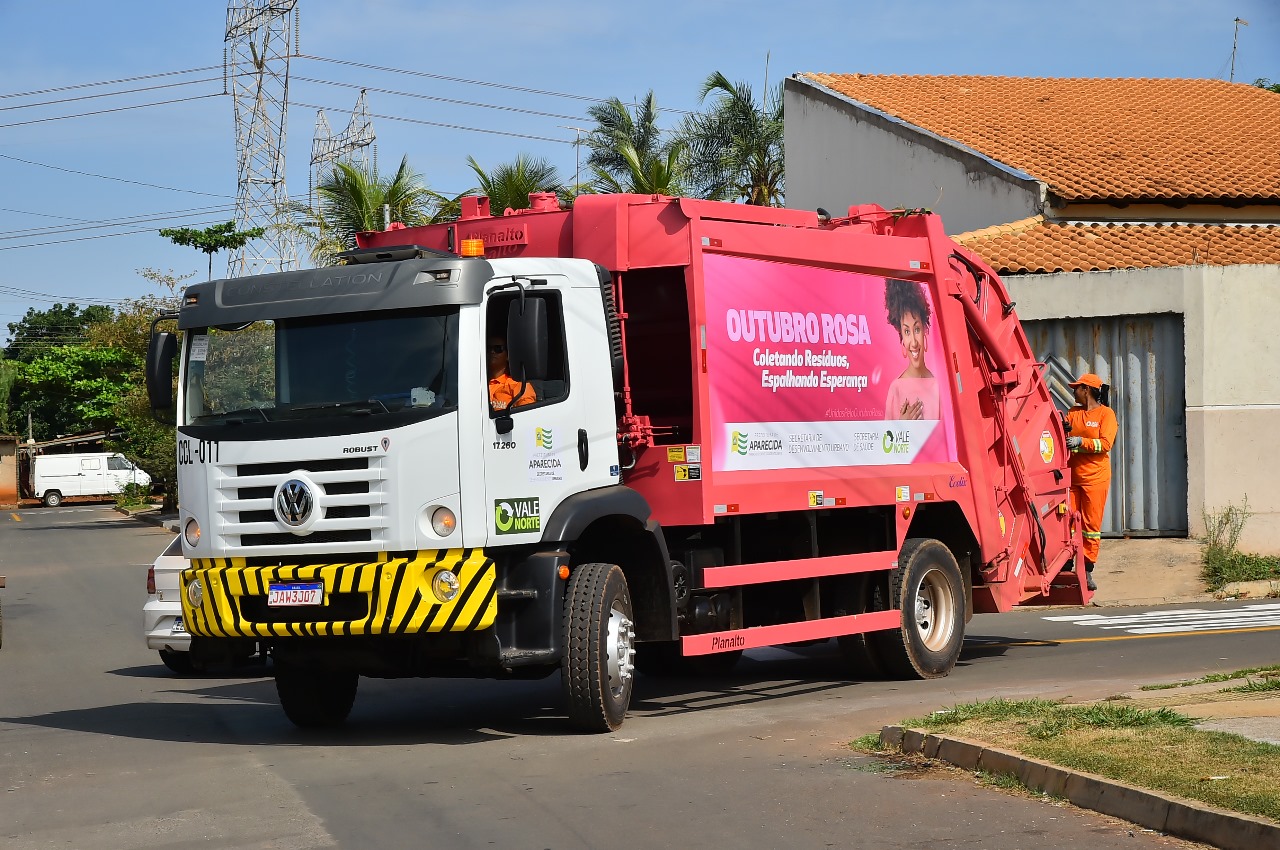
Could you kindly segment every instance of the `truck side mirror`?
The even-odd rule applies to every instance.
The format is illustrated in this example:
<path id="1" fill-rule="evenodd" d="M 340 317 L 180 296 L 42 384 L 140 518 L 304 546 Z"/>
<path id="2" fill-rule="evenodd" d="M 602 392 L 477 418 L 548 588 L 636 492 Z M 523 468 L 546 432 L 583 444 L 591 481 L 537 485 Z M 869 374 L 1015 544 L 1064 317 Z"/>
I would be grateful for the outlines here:
<path id="1" fill-rule="evenodd" d="M 172 382 L 172 370 L 177 348 L 177 336 L 170 332 L 154 332 L 149 342 L 145 370 L 146 386 L 153 417 L 161 421 L 167 421 L 167 414 L 173 403 Z"/>
<path id="2" fill-rule="evenodd" d="M 513 379 L 527 381 L 544 380 L 548 371 L 549 349 L 548 317 L 545 299 L 533 297 L 513 301 L 509 310 L 507 329 L 507 340 L 509 363 L 508 369 Z"/>

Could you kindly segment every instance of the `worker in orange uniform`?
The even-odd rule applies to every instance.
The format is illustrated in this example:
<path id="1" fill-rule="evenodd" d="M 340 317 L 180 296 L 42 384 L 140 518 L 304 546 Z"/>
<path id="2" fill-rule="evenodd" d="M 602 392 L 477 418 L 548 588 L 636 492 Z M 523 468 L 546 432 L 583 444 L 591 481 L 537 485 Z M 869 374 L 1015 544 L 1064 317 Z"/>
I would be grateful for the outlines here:
<path id="1" fill-rule="evenodd" d="M 505 338 L 490 336 L 486 345 L 489 381 L 488 385 L 491 407 L 495 410 L 504 410 L 509 407 L 533 403 L 536 399 L 536 393 L 533 386 L 515 379 L 508 373 L 509 357 Z"/>
<path id="2" fill-rule="evenodd" d="M 1109 391 L 1097 374 L 1088 373 L 1071 383 L 1076 403 L 1064 416 L 1064 426 L 1068 434 L 1066 443 L 1071 455 L 1069 461 L 1072 476 L 1070 494 L 1073 508 L 1081 511 L 1084 528 L 1084 556 L 1089 590 L 1097 590 L 1092 574 L 1100 551 L 1101 526 L 1111 479 L 1110 452 L 1118 432 L 1118 423 L 1114 412 L 1107 404 Z"/>

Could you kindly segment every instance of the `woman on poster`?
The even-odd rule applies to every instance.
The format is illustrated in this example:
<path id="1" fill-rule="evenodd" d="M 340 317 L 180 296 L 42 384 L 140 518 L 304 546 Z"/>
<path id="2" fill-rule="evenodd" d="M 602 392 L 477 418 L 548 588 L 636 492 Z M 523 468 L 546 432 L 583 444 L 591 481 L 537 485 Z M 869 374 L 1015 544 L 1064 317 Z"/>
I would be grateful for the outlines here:
<path id="1" fill-rule="evenodd" d="M 886 279 L 885 300 L 888 322 L 898 331 L 903 355 L 907 362 L 906 369 L 889 385 L 884 416 L 885 420 L 907 420 L 938 419 L 940 415 L 940 404 L 937 380 L 925 363 L 931 319 L 931 310 L 920 284 L 896 279 Z"/>

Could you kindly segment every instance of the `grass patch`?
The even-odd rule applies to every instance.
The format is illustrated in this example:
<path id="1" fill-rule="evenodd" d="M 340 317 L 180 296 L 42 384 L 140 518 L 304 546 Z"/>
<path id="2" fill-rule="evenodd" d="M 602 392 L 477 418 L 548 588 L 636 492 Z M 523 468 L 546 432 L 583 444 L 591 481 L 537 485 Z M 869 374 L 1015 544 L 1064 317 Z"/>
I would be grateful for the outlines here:
<path id="1" fill-rule="evenodd" d="M 1148 691 L 1187 687 L 1195 685 L 1230 681 L 1238 679 L 1245 679 L 1255 676 L 1269 677 L 1280 676 L 1280 665 L 1271 665 L 1262 667 L 1248 668 L 1226 673 L 1214 673 L 1196 679 L 1163 684 L 1142 685 L 1139 690 Z"/>
<path id="2" fill-rule="evenodd" d="M 1205 548 L 1202 570 L 1202 577 L 1209 591 L 1220 590 L 1228 584 L 1235 582 L 1270 580 L 1280 580 L 1280 557 L 1245 553 L 1211 548 Z"/>
<path id="3" fill-rule="evenodd" d="M 1247 495 L 1240 506 L 1229 504 L 1224 508 L 1216 511 L 1204 510 L 1203 518 L 1205 528 L 1202 577 L 1209 591 L 1218 591 L 1229 583 L 1264 580 L 1280 580 L 1280 557 L 1238 552 L 1237 543 L 1250 516 Z"/>
<path id="4" fill-rule="evenodd" d="M 1194 729 L 1195 719 L 1165 708 L 1145 709 L 1130 705 L 1107 703 L 1074 706 L 1041 700 L 1014 701 L 995 699 L 951 707 L 949 711 L 904 721 L 903 726 L 976 740 L 1069 768 L 1089 772 L 1141 787 L 1174 794 L 1230 810 L 1280 820 L 1280 747 L 1233 735 Z"/>
<path id="5" fill-rule="evenodd" d="M 1280 691 L 1280 678 L 1274 677 L 1257 680 L 1248 680 L 1245 685 L 1225 689 L 1226 692 L 1243 693 L 1254 693 Z"/>

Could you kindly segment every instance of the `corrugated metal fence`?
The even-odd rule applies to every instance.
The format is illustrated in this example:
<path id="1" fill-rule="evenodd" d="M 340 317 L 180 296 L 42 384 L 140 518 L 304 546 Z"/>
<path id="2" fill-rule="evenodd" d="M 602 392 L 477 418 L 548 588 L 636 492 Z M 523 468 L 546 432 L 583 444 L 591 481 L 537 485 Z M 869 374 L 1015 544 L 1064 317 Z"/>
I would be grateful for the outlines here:
<path id="1" fill-rule="evenodd" d="M 1068 382 L 1083 373 L 1094 372 L 1111 385 L 1111 404 L 1119 423 L 1119 433 L 1111 454 L 1113 478 L 1103 524 L 1104 535 L 1184 536 L 1188 533 L 1184 338 L 1181 314 L 1030 321 L 1023 324 L 1036 357 L 1049 365 L 1045 372 L 1051 388 L 1064 407 L 1073 402 Z"/>

